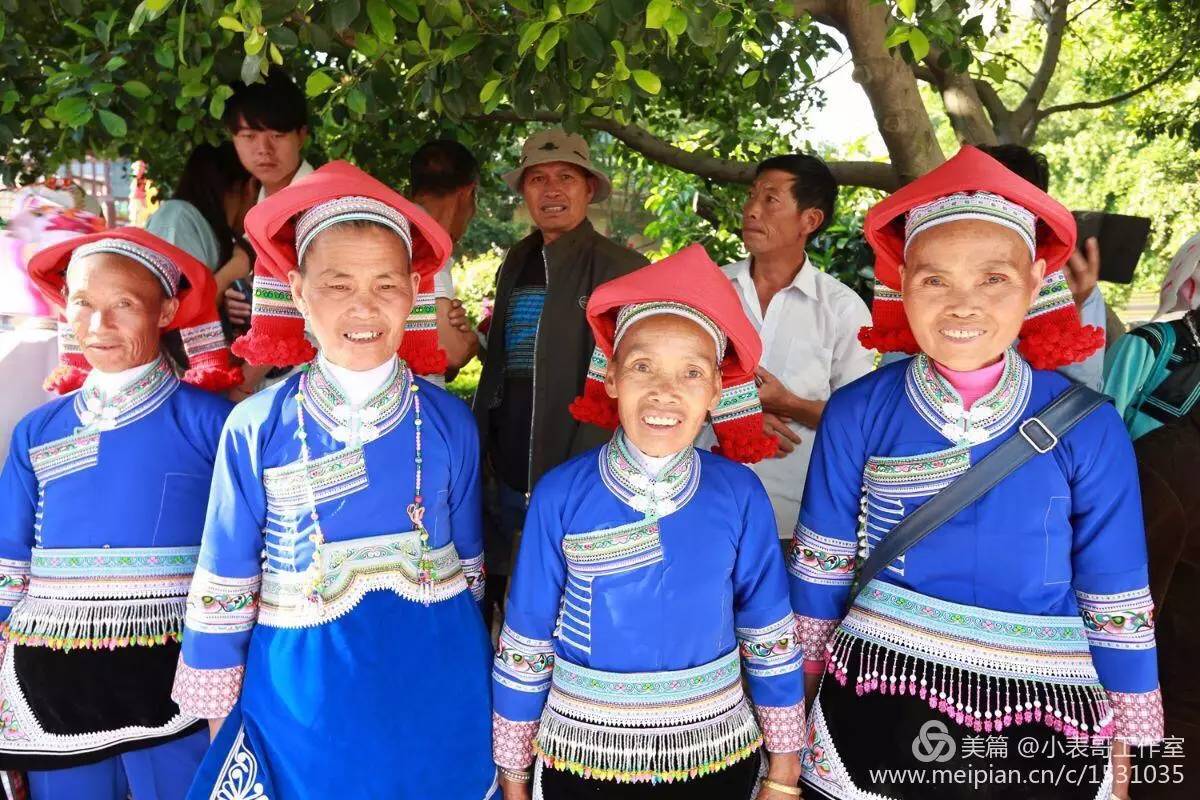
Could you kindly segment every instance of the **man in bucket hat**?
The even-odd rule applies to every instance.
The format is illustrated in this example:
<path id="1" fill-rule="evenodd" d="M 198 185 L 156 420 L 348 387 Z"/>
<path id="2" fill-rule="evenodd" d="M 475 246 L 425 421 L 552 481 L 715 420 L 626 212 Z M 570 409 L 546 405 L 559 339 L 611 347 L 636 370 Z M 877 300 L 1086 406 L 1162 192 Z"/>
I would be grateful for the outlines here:
<path id="1" fill-rule="evenodd" d="M 489 509 L 492 525 L 487 544 L 487 566 L 495 599 L 502 597 L 511 553 L 513 532 L 522 526 L 527 494 L 543 473 L 574 455 L 603 443 L 609 438 L 601 429 L 579 424 L 567 410 L 587 372 L 594 344 L 585 317 L 586 302 L 596 286 L 646 265 L 647 261 L 641 254 L 619 245 L 597 232 L 587 218 L 588 205 L 605 200 L 611 193 L 611 180 L 591 162 L 588 145 L 581 136 L 550 128 L 530 136 L 524 144 L 519 165 L 502 177 L 513 190 L 521 194 L 537 229 L 510 249 L 498 273 L 493 319 L 474 407 L 494 485 Z"/>

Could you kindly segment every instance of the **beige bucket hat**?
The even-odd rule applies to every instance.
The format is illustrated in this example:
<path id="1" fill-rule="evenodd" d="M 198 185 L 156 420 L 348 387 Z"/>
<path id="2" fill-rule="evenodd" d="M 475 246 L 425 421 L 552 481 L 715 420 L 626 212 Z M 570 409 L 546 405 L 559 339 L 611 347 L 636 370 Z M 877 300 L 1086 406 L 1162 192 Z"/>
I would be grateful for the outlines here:
<path id="1" fill-rule="evenodd" d="M 523 145 L 520 163 L 517 168 L 503 174 L 502 179 L 515 193 L 520 193 L 522 175 L 526 168 L 540 164 L 555 162 L 563 162 L 573 164 L 587 171 L 597 179 L 598 184 L 591 203 L 603 202 L 611 193 L 611 182 L 608 176 L 596 167 L 590 160 L 590 151 L 586 140 L 578 134 L 569 134 L 560 128 L 551 128 L 536 133 L 527 138 Z"/>

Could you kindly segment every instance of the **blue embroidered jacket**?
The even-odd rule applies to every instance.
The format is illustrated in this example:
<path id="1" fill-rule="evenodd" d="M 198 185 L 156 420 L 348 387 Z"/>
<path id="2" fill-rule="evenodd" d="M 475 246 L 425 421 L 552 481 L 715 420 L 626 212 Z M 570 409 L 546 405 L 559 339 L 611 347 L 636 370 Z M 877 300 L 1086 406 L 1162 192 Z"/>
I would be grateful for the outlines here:
<path id="1" fill-rule="evenodd" d="M 650 686 L 657 674 L 700 669 L 733 653 L 735 677 L 738 651 L 753 704 L 757 707 L 769 750 L 796 750 L 789 719 L 772 711 L 793 710 L 797 727 L 803 695 L 801 664 L 770 501 L 758 478 L 747 467 L 705 451 L 688 448 L 668 462 L 657 476 L 649 476 L 619 430 L 610 443 L 572 459 L 544 476 L 534 491 L 527 516 L 493 674 L 496 759 L 501 766 L 524 768 L 533 759 L 531 745 L 552 688 L 583 675 L 603 680 L 635 673 Z M 665 726 L 671 715 L 667 702 L 663 719 L 643 719 L 640 724 Z M 545 729 L 537 745 L 546 756 Z M 663 700 L 646 695 L 647 705 Z"/>
<path id="2" fill-rule="evenodd" d="M 942 600 L 988 610 L 1043 616 L 1081 616 L 1098 678 L 1113 702 L 1118 736 L 1122 733 L 1123 708 L 1156 706 L 1158 681 L 1142 513 L 1133 449 L 1118 414 L 1107 404 L 1077 425 L 1050 453 L 1036 457 L 887 567 L 877 580 Z M 923 355 L 887 366 L 836 392 L 823 413 L 789 561 L 792 603 L 797 612 L 806 659 L 824 660 L 825 646 L 842 615 L 857 564 L 901 520 L 994 449 L 1069 386 L 1069 380 L 1054 372 L 1034 370 L 1010 349 L 999 385 L 965 411 L 959 395 Z"/>

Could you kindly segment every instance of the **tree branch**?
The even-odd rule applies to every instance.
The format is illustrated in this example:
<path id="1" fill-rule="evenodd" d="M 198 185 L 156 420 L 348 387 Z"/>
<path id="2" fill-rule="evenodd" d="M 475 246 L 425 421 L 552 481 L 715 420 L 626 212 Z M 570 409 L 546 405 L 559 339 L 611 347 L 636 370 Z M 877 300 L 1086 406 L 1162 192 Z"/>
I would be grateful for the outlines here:
<path id="1" fill-rule="evenodd" d="M 620 123 L 614 120 L 588 116 L 578 120 L 583 127 L 606 132 L 646 158 L 661 164 L 711 180 L 727 183 L 749 184 L 754 180 L 755 163 L 723 159 L 701 152 L 684 150 L 635 125 Z M 836 180 L 843 185 L 861 186 L 889 191 L 895 190 L 900 184 L 890 164 L 879 162 L 834 162 L 827 163 Z M 536 122 L 559 124 L 563 122 L 562 114 L 554 112 L 538 112 L 528 115 L 523 115 L 511 110 L 497 110 L 490 114 L 473 118 L 482 121 L 494 121 L 511 123 Z"/>
<path id="2" fill-rule="evenodd" d="M 1046 41 L 1041 60 L 1024 98 L 1012 114 L 1022 128 L 1025 122 L 1033 118 L 1049 87 L 1060 58 L 1063 36 L 1066 27 L 1068 0 L 1053 0 L 1047 27 Z"/>
<path id="3" fill-rule="evenodd" d="M 1039 121 L 1052 114 L 1081 110 L 1096 109 L 1120 103 L 1132 98 L 1160 84 L 1169 78 L 1185 60 L 1189 53 L 1185 51 L 1156 76 L 1141 85 L 1122 93 L 1098 100 L 1081 101 L 1051 106 L 1037 112 L 1036 119 Z"/>

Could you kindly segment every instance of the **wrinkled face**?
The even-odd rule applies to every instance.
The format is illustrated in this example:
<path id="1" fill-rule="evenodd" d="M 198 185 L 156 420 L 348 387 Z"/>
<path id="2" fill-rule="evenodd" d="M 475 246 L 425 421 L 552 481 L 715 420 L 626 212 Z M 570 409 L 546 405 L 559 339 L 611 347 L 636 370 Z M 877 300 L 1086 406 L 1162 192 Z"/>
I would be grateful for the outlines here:
<path id="1" fill-rule="evenodd" d="M 306 252 L 301 272 L 294 271 L 289 274 L 291 289 L 297 305 L 308 321 L 323 354 L 333 363 L 348 369 L 361 371 L 380 366 L 397 352 L 404 333 L 404 325 L 413 307 L 419 282 L 419 274 L 409 272 L 410 260 L 404 242 L 392 231 L 376 226 L 337 225 L 317 235 Z"/>
<path id="2" fill-rule="evenodd" d="M 565 162 L 550 162 L 529 167 L 523 172 L 521 188 L 525 203 L 535 224 L 542 232 L 544 237 L 552 239 L 577 227 L 587 217 L 587 209 L 596 191 L 596 179 L 581 168 Z"/>
<path id="3" fill-rule="evenodd" d="M 657 315 L 636 323 L 624 334 L 606 375 L 606 392 L 617 400 L 619 418 L 623 429 L 634 445 L 649 456 L 664 456 L 678 452 L 693 441 L 720 398 L 721 385 L 715 342 L 700 326 L 689 320 L 674 315 Z"/>
<path id="4" fill-rule="evenodd" d="M 302 128 L 296 131 L 286 132 L 270 130 L 257 130 L 247 127 L 240 127 L 232 137 L 241 164 L 257 179 L 269 189 L 277 187 L 290 179 L 302 162 L 302 149 L 307 137 L 307 128 Z"/>
<path id="5" fill-rule="evenodd" d="M 82 349 L 83 355 L 92 368 L 108 373 L 118 372 L 149 363 L 158 356 L 161 330 L 171 323 L 178 308 L 178 299 L 167 297 L 157 278 L 144 266 L 124 256 L 106 253 L 98 253 L 86 257 L 69 267 L 66 278 L 66 319 Z"/>
<path id="6" fill-rule="evenodd" d="M 1016 339 L 1029 308 L 1038 293 L 1045 268 L 1044 260 L 1031 261 L 1028 249 L 1017 233 L 997 224 L 981 220 L 960 220 L 942 224 L 917 235 L 911 244 L 901 270 L 902 298 L 909 323 L 920 348 L 938 363 L 955 370 L 969 371 L 995 362 Z"/>
<path id="7" fill-rule="evenodd" d="M 823 212 L 814 208 L 800 208 L 792 191 L 795 176 L 781 170 L 765 170 L 751 185 L 742 213 L 742 237 L 748 252 L 753 256 L 761 256 L 785 248 L 804 247 L 809 237 L 820 225 L 824 217 Z"/>

